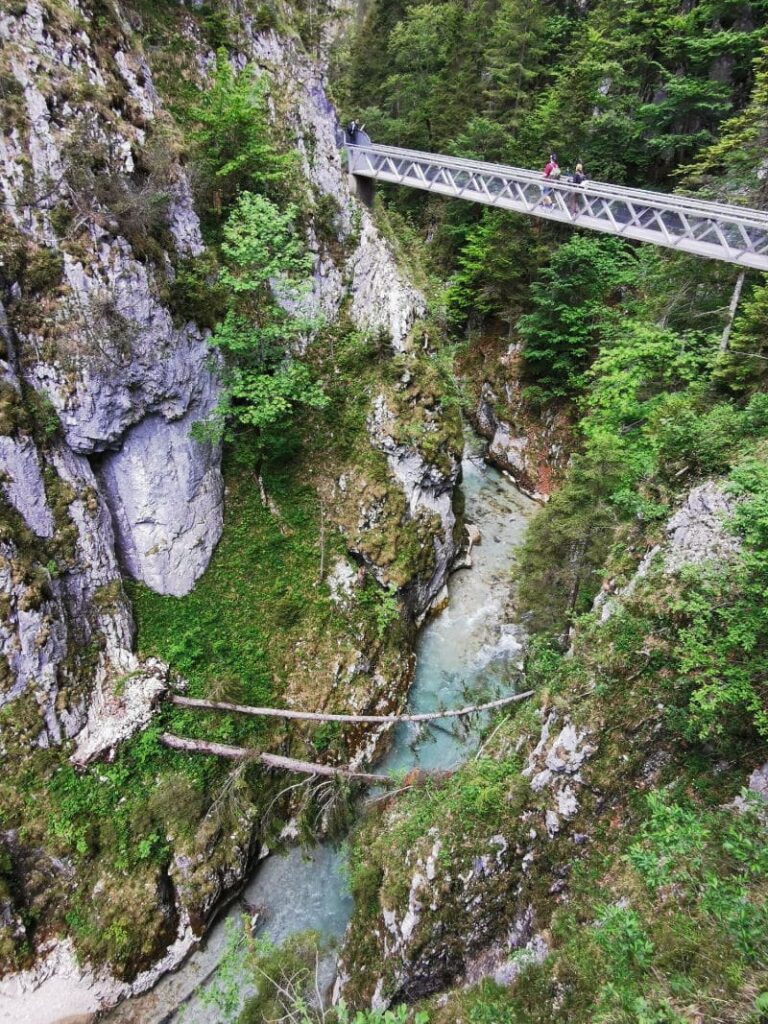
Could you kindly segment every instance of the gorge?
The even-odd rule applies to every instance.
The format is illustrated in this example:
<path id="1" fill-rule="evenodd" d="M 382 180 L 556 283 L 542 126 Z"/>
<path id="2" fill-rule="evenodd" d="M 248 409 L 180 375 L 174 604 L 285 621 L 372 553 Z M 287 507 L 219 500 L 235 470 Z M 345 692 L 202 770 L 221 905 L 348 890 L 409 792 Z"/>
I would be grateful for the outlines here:
<path id="1" fill-rule="evenodd" d="M 593 180 L 759 211 L 767 208 L 768 10 L 763 0 L 359 0 L 156 0 L 6 0 L 0 6 L 0 371 L 0 1020 L 41 1024 L 155 1020 L 385 1024 L 761 1021 L 768 1010 L 768 778 L 766 282 L 763 273 L 504 210 L 380 183 L 369 210 L 348 182 L 340 124 L 354 118 L 381 144 L 530 169 L 558 152 L 565 195 L 577 162 Z M 250 718 L 173 704 L 173 694 L 234 704 L 374 716 L 476 704 L 518 688 L 534 695 L 482 719 L 390 726 Z M 166 748 L 166 734 L 253 750 L 241 763 Z M 310 762 L 339 776 L 293 775 L 258 762 L 261 753 Z M 386 795 L 340 776 L 349 769 L 389 776 Z"/>

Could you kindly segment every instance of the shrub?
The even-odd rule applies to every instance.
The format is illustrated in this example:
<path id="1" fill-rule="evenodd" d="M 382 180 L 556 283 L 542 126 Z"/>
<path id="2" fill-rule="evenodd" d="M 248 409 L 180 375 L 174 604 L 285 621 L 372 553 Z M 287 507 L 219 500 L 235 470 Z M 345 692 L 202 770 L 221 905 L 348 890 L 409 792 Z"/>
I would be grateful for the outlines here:
<path id="1" fill-rule="evenodd" d="M 221 399 L 211 418 L 198 428 L 198 436 L 233 439 L 245 430 L 251 442 L 240 450 L 248 454 L 257 473 L 266 454 L 284 447 L 287 425 L 299 407 L 323 408 L 328 401 L 319 385 L 314 382 L 307 367 L 290 355 L 291 344 L 319 323 L 303 312 L 301 299 L 309 284 L 301 277 L 309 272 L 311 261 L 297 237 L 294 226 L 296 211 L 291 205 L 281 212 L 268 198 L 245 192 L 238 200 L 224 228 L 222 250 L 224 263 L 218 279 L 228 299 L 226 314 L 214 331 L 210 342 L 225 356 L 224 385 Z"/>

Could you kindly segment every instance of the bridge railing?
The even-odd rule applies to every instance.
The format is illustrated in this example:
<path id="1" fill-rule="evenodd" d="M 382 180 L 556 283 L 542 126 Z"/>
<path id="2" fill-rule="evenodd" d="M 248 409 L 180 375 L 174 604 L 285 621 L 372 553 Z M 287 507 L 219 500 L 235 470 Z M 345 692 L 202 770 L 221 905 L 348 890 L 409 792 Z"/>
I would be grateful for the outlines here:
<path id="1" fill-rule="evenodd" d="M 530 170 L 380 145 L 347 145 L 351 175 L 384 181 L 511 210 L 684 251 L 761 270 L 768 270 L 768 212 L 726 204 L 590 181 L 577 186 L 562 179 L 544 179 L 541 173 Z"/>

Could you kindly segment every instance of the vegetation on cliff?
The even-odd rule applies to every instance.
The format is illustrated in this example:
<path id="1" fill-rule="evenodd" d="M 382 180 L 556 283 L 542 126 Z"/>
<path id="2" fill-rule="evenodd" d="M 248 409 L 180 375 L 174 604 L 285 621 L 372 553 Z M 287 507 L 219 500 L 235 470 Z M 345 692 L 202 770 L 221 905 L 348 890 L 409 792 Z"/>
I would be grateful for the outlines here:
<path id="1" fill-rule="evenodd" d="M 280 28 L 297 63 L 304 60 L 300 35 L 317 40 L 317 5 L 186 6 L 136 3 L 44 4 L 39 18 L 50 48 L 78 46 L 79 33 L 93 42 L 95 85 L 60 60 L 53 80 L 40 73 L 33 83 L 71 129 L 62 156 L 62 177 L 72 201 L 49 211 L 57 246 L 33 246 L 3 218 L 1 281 L 12 330 L 43 333 L 46 357 L 72 369 L 85 364 L 104 376 L 114 349 L 128 361 L 135 325 L 115 314 L 110 296 L 80 313 L 87 322 L 81 349 L 63 328 L 68 291 L 62 280 L 63 253 L 87 265 L 90 220 L 104 252 L 116 252 L 146 268 L 153 298 L 168 305 L 177 327 L 207 327 L 224 388 L 213 432 L 225 437 L 226 521 L 224 535 L 207 575 L 187 598 L 162 597 L 139 584 L 131 587 L 140 655 L 159 655 L 201 696 L 334 709 L 398 709 L 409 676 L 416 588 L 435 571 L 435 517 L 411 510 L 368 423 L 381 395 L 410 450 L 439 465 L 450 485 L 462 439 L 448 366 L 430 362 L 434 349 L 395 356 L 387 332 L 357 330 L 350 314 L 346 263 L 359 242 L 359 219 L 341 216 L 337 200 L 308 179 L 315 155 L 310 124 L 300 138 L 297 99 L 246 54 L 255 50 L 260 29 Z M 189 909 L 198 932 L 287 812 L 280 779 L 249 764 L 233 772 L 211 759 L 190 760 L 161 748 L 161 729 L 274 749 L 296 748 L 329 762 L 350 760 L 363 734 L 339 729 L 281 729 L 163 708 L 154 724 L 121 746 L 113 762 L 78 771 L 67 761 L 73 744 L 42 746 L 36 694 L 29 692 L 2 712 L 3 748 L 11 765 L 2 784 L 3 834 L 0 844 L 0 971 L 31 964 L 37 941 L 55 934 L 72 936 L 77 954 L 129 980 L 163 954 L 178 933 L 180 905 Z M 60 530 L 49 543 L 35 545 L 12 511 L 4 519 L 5 534 L 44 562 L 35 575 L 42 596 L 51 574 L 66 576 L 73 496 L 52 479 L 45 486 Z M 202 224 L 205 252 L 175 244 L 169 229 L 170 210 L 185 171 Z M 313 257 L 321 263 L 340 307 L 330 323 L 304 311 L 301 283 L 310 276 Z M 2 96 L 26 146 L 32 134 L 8 47 L 2 59 Z M 310 793 L 299 822 L 308 836 L 345 806 L 345 793 L 327 791 L 321 803 Z M 102 636 L 78 652 L 78 684 L 89 693 Z M 5 396 L 3 432 L 25 431 L 15 399 Z M 119 580 L 97 594 L 102 611 L 123 597 Z M 52 437 L 59 423 L 40 401 L 39 431 Z M 335 594 L 329 576 L 341 565 L 348 590 Z M 114 71 L 125 53 L 142 71 Z M 18 202 L 45 203 L 24 191 Z M 22 2 L 7 17 L 24 18 Z"/>
<path id="2" fill-rule="evenodd" d="M 738 797 L 748 777 L 768 757 L 764 668 L 765 502 L 768 426 L 765 390 L 765 282 L 748 272 L 736 317 L 728 310 L 738 272 L 734 269 L 404 190 L 382 190 L 381 201 L 423 237 L 430 267 L 448 282 L 449 323 L 465 346 L 471 413 L 487 417 L 483 404 L 517 436 L 539 431 L 550 440 L 531 444 L 560 485 L 530 527 L 516 573 L 515 608 L 532 633 L 526 674 L 540 689 L 539 705 L 499 719 L 481 758 L 449 779 L 394 801 L 362 825 L 351 859 L 356 914 L 343 960 L 350 998 L 366 1001 L 379 980 L 379 996 L 418 998 L 484 972 L 506 977 L 425 1004 L 438 1022 L 758 1020 L 768 1001 L 764 935 L 768 876 L 764 855 L 766 813 L 761 796 Z M 582 160 L 590 177 L 656 188 L 684 187 L 721 200 L 760 205 L 764 192 L 766 10 L 764 3 L 568 3 L 371 3 L 340 59 L 338 88 L 346 105 L 378 141 L 536 167 L 555 149 L 564 168 Z M 712 479 L 729 500 L 727 552 L 703 548 L 692 564 L 661 568 L 671 538 L 665 526 L 696 486 Z M 552 791 L 539 758 L 562 756 L 545 736 L 571 726 L 590 748 L 572 792 Z M 478 864 L 497 835 L 507 851 L 484 882 Z M 439 848 L 432 883 L 422 884 L 431 850 Z M 572 453 L 567 465 L 556 445 L 565 438 Z M 570 429 L 546 435 L 555 419 Z"/>

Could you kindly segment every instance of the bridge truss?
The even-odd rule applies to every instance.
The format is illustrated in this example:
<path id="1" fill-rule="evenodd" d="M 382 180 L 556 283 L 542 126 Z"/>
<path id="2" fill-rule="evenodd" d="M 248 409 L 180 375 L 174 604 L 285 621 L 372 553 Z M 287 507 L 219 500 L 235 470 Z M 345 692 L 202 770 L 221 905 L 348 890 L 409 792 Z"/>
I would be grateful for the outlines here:
<path id="1" fill-rule="evenodd" d="M 768 271 L 768 212 L 692 198 L 589 181 L 575 187 L 566 180 L 545 180 L 540 173 L 513 167 L 367 143 L 363 132 L 359 145 L 346 142 L 350 173 L 357 179 L 372 179 L 432 192 L 674 249 L 759 270 Z"/>

